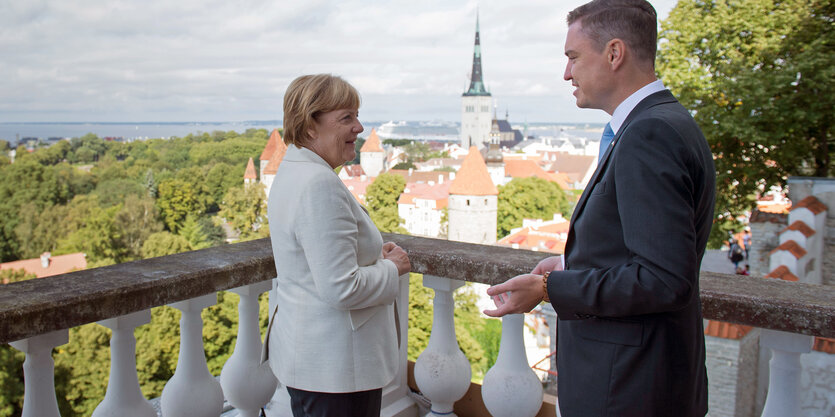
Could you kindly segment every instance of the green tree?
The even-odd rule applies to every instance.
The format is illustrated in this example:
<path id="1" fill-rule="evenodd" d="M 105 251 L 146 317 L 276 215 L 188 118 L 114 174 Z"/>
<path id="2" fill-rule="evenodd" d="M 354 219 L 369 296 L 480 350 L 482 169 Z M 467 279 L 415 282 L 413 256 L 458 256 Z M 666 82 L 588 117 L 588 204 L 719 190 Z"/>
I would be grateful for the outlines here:
<path id="1" fill-rule="evenodd" d="M 0 271 L 0 284 L 6 284 L 23 281 L 36 278 L 36 274 L 27 272 L 23 269 L 4 269 Z"/>
<path id="2" fill-rule="evenodd" d="M 163 220 L 166 225 L 172 232 L 176 232 L 188 214 L 194 214 L 198 215 L 203 213 L 205 208 L 205 203 L 201 198 L 199 191 L 195 189 L 191 183 L 178 179 L 171 179 L 160 182 L 158 189 L 159 195 L 157 201 L 157 205 L 160 209 Z"/>
<path id="3" fill-rule="evenodd" d="M 59 239 L 56 250 L 57 254 L 61 254 L 81 252 L 86 254 L 90 267 L 109 265 L 122 262 L 127 251 L 117 243 L 121 236 L 121 231 L 117 229 L 113 219 L 121 207 L 117 206 L 106 208 L 99 206 L 97 197 L 93 195 L 85 196 L 76 197 L 69 206 L 69 217 L 66 221 L 69 232 Z"/>
<path id="4" fill-rule="evenodd" d="M 498 203 L 498 235 L 503 237 L 509 234 L 511 229 L 521 227 L 523 219 L 551 219 L 555 213 L 559 213 L 568 219 L 571 206 L 564 192 L 556 183 L 535 177 L 515 178 L 503 186 L 499 186 Z"/>
<path id="5" fill-rule="evenodd" d="M 114 219 L 114 227 L 121 232 L 116 239 L 119 247 L 124 249 L 126 260 L 142 259 L 142 247 L 146 240 L 153 234 L 163 230 L 163 225 L 158 217 L 158 210 L 151 198 L 144 196 L 140 197 L 132 194 L 127 196 L 124 202 L 116 213 Z"/>
<path id="6" fill-rule="evenodd" d="M 202 226 L 198 220 L 194 215 L 188 215 L 183 223 L 178 234 L 184 238 L 185 238 L 188 243 L 191 250 L 197 250 L 207 248 L 211 246 L 208 234 L 204 231 Z"/>
<path id="7" fill-rule="evenodd" d="M 268 236 L 269 231 L 264 193 L 264 188 L 262 184 L 234 186 L 227 192 L 220 206 L 217 218 L 220 223 L 226 222 L 239 236 L 241 240 L 249 240 Z"/>
<path id="8" fill-rule="evenodd" d="M 405 188 L 405 178 L 394 174 L 382 173 L 375 180 L 367 189 L 366 198 L 367 207 L 372 220 L 381 232 L 408 233 L 400 224 L 404 221 L 399 217 L 397 201 Z"/>
<path id="9" fill-rule="evenodd" d="M 0 346 L 0 392 L 4 393 L 0 397 L 0 417 L 21 416 L 22 412 L 24 392 L 23 377 L 23 364 L 25 357 L 24 353 L 17 350 L 6 344 Z"/>
<path id="10" fill-rule="evenodd" d="M 184 252 L 191 250 L 190 244 L 184 237 L 165 231 L 150 234 L 142 245 L 141 254 L 143 258 L 149 258 L 174 254 Z"/>
<path id="11" fill-rule="evenodd" d="M 732 219 L 754 207 L 756 196 L 773 185 L 784 186 L 789 175 L 833 176 L 833 133 L 835 94 L 835 4 L 827 0 L 771 0 L 709 1 L 681 0 L 662 24 L 659 47 L 658 70 L 665 84 L 692 113 L 704 132 L 713 153 L 717 174 L 717 197 L 712 246 L 724 238 L 722 231 L 732 227 Z"/>

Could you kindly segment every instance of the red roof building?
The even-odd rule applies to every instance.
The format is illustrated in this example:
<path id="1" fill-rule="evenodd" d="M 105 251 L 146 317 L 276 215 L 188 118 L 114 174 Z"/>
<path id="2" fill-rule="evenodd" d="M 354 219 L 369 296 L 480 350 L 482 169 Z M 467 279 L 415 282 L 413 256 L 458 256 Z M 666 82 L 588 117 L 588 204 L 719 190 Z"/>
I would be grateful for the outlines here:
<path id="1" fill-rule="evenodd" d="M 477 196 L 498 195 L 498 191 L 491 178 L 488 172 L 487 167 L 480 153 L 476 147 L 472 146 L 462 164 L 461 169 L 457 172 L 455 177 L 449 190 L 449 194 L 462 195 L 472 195 Z"/>
<path id="2" fill-rule="evenodd" d="M 52 256 L 49 252 L 45 252 L 40 258 L 29 259 L 10 262 L 0 264 L 0 270 L 23 270 L 29 273 L 34 274 L 39 278 L 62 274 L 77 270 L 84 270 L 87 266 L 86 255 L 82 253 L 76 253 L 64 255 Z"/>

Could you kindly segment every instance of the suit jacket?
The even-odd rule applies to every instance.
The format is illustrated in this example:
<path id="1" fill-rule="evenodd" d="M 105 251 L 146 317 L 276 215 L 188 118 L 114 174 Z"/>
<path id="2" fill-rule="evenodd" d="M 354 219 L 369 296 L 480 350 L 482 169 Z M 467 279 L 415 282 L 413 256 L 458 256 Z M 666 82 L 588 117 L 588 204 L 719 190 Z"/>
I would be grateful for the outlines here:
<path id="1" fill-rule="evenodd" d="M 643 99 L 629 115 L 602 159 L 588 186 L 583 192 L 572 217 L 565 252 L 565 271 L 552 272 L 548 281 L 548 295 L 558 315 L 558 397 L 563 417 L 607 416 L 676 417 L 703 416 L 707 410 L 707 386 L 704 339 L 699 292 L 699 269 L 712 223 L 715 187 L 715 174 L 711 152 L 701 131 L 689 113 L 667 89 Z"/>
<path id="2" fill-rule="evenodd" d="M 393 304 L 399 293 L 400 281 L 395 263 L 381 258 L 382 237 L 366 212 L 323 159 L 308 149 L 289 146 L 271 187 L 268 209 L 272 246 L 277 270 L 277 312 L 271 325 L 269 361 L 276 376 L 285 385 L 302 390 L 322 392 L 352 392 L 381 388 L 394 378 L 397 369 L 398 345 L 394 320 Z"/>

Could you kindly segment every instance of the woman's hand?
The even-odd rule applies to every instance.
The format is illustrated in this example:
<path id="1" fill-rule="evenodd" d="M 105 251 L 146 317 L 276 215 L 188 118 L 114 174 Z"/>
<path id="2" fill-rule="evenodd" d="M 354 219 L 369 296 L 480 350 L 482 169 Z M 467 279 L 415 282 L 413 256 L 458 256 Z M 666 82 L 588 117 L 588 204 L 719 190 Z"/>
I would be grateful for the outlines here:
<path id="1" fill-rule="evenodd" d="M 390 260 L 395 264 L 398 270 L 398 274 L 401 275 L 408 273 L 411 269 L 411 265 L 407 254 L 404 249 L 392 242 L 387 242 L 383 244 L 382 254 L 383 258 Z"/>

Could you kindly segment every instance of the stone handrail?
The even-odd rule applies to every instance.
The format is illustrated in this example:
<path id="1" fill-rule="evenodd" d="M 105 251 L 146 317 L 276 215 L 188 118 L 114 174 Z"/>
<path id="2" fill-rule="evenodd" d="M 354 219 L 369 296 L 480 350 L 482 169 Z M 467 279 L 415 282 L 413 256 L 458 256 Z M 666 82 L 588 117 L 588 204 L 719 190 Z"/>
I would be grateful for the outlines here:
<path id="1" fill-rule="evenodd" d="M 65 329 L 271 279 L 275 276 L 275 272 L 269 238 L 197 251 L 98 268 L 0 286 L 0 343 L 6 343 L 61 329 Z M 700 285 L 704 317 L 769 329 L 823 337 L 835 337 L 835 288 L 724 274 L 701 273 Z M 515 275 L 528 272 L 546 254 L 530 251 L 385 233 L 384 239 L 396 242 L 408 251 L 415 272 L 438 276 L 455 277 L 466 281 L 497 284 Z"/>

